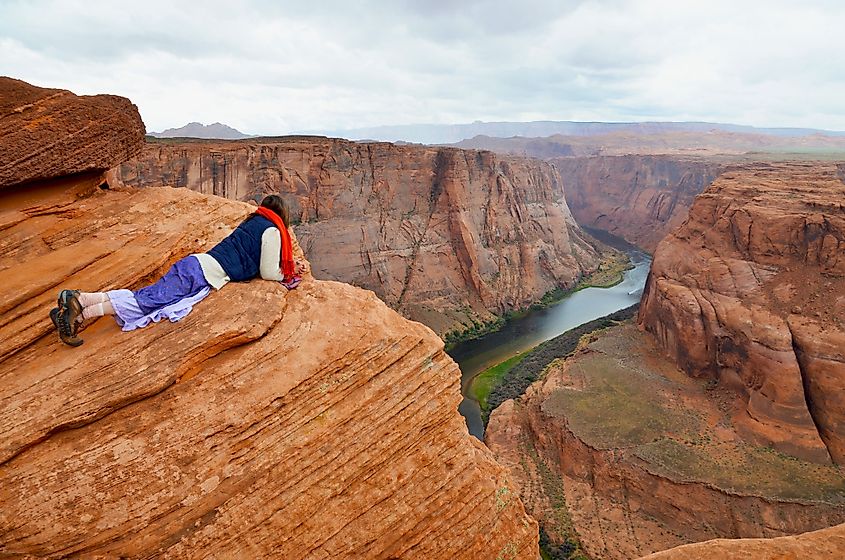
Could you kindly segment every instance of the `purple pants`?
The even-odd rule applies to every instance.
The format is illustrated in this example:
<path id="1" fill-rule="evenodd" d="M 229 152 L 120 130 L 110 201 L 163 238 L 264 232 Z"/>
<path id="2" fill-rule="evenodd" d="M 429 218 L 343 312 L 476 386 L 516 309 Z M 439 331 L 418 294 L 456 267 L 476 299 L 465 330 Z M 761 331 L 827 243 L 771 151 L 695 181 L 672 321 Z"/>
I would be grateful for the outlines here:
<path id="1" fill-rule="evenodd" d="M 176 262 L 161 279 L 151 285 L 135 291 L 134 295 L 140 309 L 146 314 L 169 306 L 182 300 L 199 294 L 202 290 L 210 287 L 204 276 L 198 259 L 193 256 L 188 256 Z"/>
<path id="2" fill-rule="evenodd" d="M 181 320 L 191 311 L 193 306 L 209 294 L 212 289 L 205 279 L 198 261 L 195 257 L 190 256 L 179 260 L 158 282 L 134 292 L 125 289 L 108 291 L 107 293 L 115 311 L 115 319 L 125 332 L 144 327 L 151 323 L 166 319 L 175 322 Z"/>

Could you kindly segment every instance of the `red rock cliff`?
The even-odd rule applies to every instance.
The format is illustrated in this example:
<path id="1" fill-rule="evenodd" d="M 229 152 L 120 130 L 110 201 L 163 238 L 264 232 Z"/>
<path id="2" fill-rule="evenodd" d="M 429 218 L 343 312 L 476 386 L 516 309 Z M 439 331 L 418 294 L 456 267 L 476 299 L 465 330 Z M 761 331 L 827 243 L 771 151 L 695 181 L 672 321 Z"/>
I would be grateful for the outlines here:
<path id="1" fill-rule="evenodd" d="M 638 320 L 689 375 L 708 377 L 731 389 L 744 405 L 738 419 L 749 438 L 789 454 L 819 462 L 845 462 L 845 277 L 845 188 L 834 165 L 814 163 L 751 166 L 727 172 L 696 200 L 684 225 L 658 245 Z"/>
<path id="2" fill-rule="evenodd" d="M 390 306 L 442 333 L 476 318 L 484 319 L 531 303 L 556 286 L 571 287 L 583 273 L 595 270 L 598 260 L 596 252 L 572 218 L 563 198 L 563 183 L 554 167 L 539 161 L 475 151 L 373 143 L 355 143 L 343 140 L 312 137 L 221 142 L 149 143 L 141 156 L 119 168 L 122 181 L 135 186 L 171 185 L 240 200 L 275 191 L 286 196 L 303 222 L 295 229 L 318 277 L 340 280 L 372 290 Z"/>
<path id="3" fill-rule="evenodd" d="M 0 307 L 0 557 L 321 558 L 537 558 L 537 527 L 526 514 L 507 474 L 485 447 L 469 436 L 458 412 L 460 374 L 432 330 L 402 318 L 367 291 L 307 276 L 295 292 L 265 280 L 231 284 L 200 303 L 186 319 L 123 334 L 110 318 L 99 319 L 84 330 L 85 345 L 75 349 L 60 344 L 46 315 L 60 286 L 97 290 L 144 285 L 177 259 L 215 243 L 251 210 L 248 205 L 179 189 L 102 189 L 103 175 L 96 173 L 5 190 L 0 201 L 0 282 L 4 286 Z"/>
<path id="4" fill-rule="evenodd" d="M 565 182 L 567 203 L 579 224 L 609 231 L 650 252 L 654 251 L 659 241 L 683 222 L 693 201 L 724 169 L 723 165 L 706 159 L 669 155 L 622 155 L 614 156 L 559 158 L 553 160 Z"/>
<path id="5" fill-rule="evenodd" d="M 727 170 L 693 204 L 686 222 L 658 245 L 638 319 L 643 329 L 624 324 L 584 339 L 576 354 L 553 363 L 519 400 L 506 402 L 492 413 L 484 438 L 499 461 L 510 468 L 526 507 L 556 542 L 577 543 L 592 556 L 621 560 L 691 542 L 720 538 L 774 537 L 819 529 L 845 521 L 845 480 L 840 466 L 843 460 L 843 385 L 845 378 L 845 190 L 840 167 L 826 163 L 752 164 Z"/>

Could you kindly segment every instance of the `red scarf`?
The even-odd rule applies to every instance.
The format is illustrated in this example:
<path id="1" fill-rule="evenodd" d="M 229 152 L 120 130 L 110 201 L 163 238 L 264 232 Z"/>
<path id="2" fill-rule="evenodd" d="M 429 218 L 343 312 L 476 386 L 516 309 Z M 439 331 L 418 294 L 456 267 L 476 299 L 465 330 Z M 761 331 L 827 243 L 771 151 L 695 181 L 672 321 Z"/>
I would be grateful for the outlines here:
<path id="1" fill-rule="evenodd" d="M 274 212 L 268 208 L 264 207 L 258 207 L 256 213 L 272 222 L 279 231 L 281 235 L 281 242 L 280 267 L 285 281 L 289 281 L 294 277 L 295 271 L 295 266 L 293 256 L 292 241 L 288 230 L 281 218 Z"/>

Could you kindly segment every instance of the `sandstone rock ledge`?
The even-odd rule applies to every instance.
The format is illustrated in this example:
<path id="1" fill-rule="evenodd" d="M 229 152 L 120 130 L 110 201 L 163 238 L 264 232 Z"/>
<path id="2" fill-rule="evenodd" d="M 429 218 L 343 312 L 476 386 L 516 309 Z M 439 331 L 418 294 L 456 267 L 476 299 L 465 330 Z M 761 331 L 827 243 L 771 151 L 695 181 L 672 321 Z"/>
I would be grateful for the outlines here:
<path id="1" fill-rule="evenodd" d="M 429 328 L 403 319 L 369 292 L 343 284 L 305 279 L 299 289 L 288 293 L 277 284 L 261 281 L 230 285 L 206 298 L 183 322 L 161 324 L 123 334 L 109 317 L 97 320 L 84 331 L 85 344 L 76 350 L 60 344 L 46 315 L 60 286 L 97 290 L 140 286 L 160 274 L 179 257 L 211 246 L 251 210 L 248 205 L 179 189 L 101 190 L 102 176 L 94 174 L 11 191 L 0 199 L 0 313 L 0 557 L 173 558 L 443 558 L 536 559 L 538 525 L 526 514 L 506 471 L 494 462 L 488 450 L 469 436 L 458 412 L 460 372 Z"/>
<path id="2" fill-rule="evenodd" d="M 65 90 L 36 87 L 19 80 L 0 76 L 0 184 L 0 188 L 36 180 L 93 171 L 106 171 L 140 152 L 144 140 L 145 128 L 136 107 L 128 99 L 112 95 L 78 96 Z"/>
<path id="3" fill-rule="evenodd" d="M 704 558 L 718 558 L 722 560 L 839 560 L 845 552 L 845 524 L 830 528 L 794 536 L 767 539 L 717 540 L 687 545 L 645 557 L 641 560 L 698 560 Z"/>

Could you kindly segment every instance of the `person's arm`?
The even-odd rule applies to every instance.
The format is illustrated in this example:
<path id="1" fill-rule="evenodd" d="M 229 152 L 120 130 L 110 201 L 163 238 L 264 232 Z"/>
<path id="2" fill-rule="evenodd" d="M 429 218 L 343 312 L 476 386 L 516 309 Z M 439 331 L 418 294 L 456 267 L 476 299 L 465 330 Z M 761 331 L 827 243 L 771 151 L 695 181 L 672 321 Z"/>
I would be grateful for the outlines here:
<path id="1" fill-rule="evenodd" d="M 268 227 L 262 235 L 261 245 L 260 266 L 260 272 L 261 278 L 268 280 L 282 281 L 284 279 L 280 269 L 281 241 L 281 235 L 279 231 L 276 227 Z"/>

